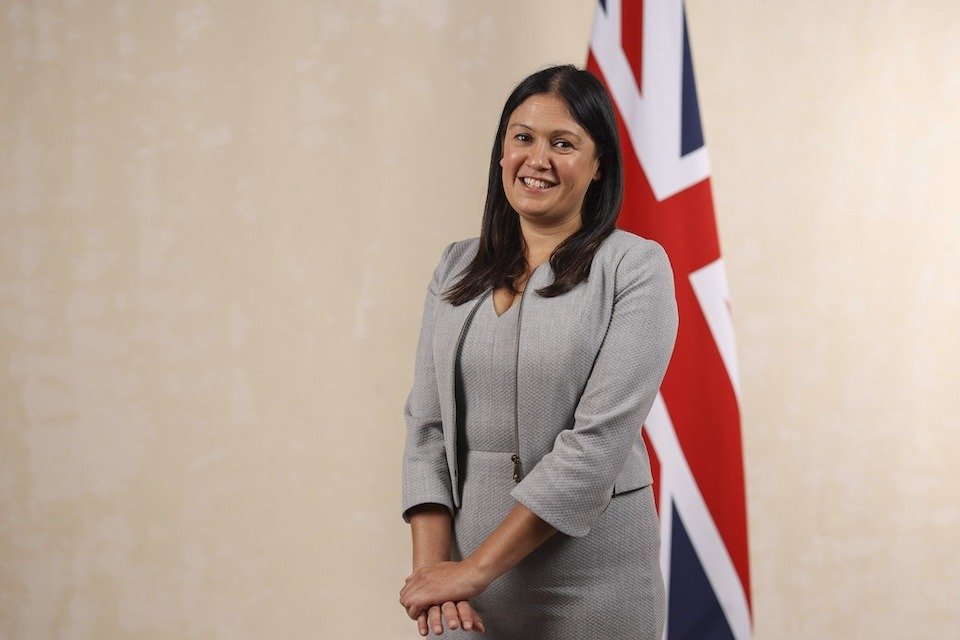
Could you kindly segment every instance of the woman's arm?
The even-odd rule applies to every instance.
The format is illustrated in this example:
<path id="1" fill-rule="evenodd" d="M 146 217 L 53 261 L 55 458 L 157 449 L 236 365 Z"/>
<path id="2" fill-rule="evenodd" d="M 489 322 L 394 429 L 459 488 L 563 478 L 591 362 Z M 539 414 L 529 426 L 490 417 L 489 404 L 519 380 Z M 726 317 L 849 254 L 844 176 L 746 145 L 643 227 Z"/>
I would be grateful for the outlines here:
<path id="1" fill-rule="evenodd" d="M 451 520 L 448 509 L 443 505 L 428 503 L 410 509 L 410 518 L 412 541 L 413 565 L 414 570 L 427 566 L 450 560 L 451 546 Z"/>
<path id="2" fill-rule="evenodd" d="M 414 571 L 451 560 L 451 519 L 449 511 L 444 505 L 428 503 L 412 507 L 409 513 L 411 528 Z M 474 612 L 470 603 L 465 600 L 455 602 L 449 599 L 430 602 L 416 615 L 420 636 L 427 636 L 428 626 L 433 627 L 434 633 L 438 635 L 443 631 L 441 613 L 447 620 L 448 628 L 453 629 L 461 627 L 467 630 L 474 629 L 482 633 L 484 629 L 482 618 Z"/>
<path id="3" fill-rule="evenodd" d="M 451 536 L 451 520 L 449 512 L 445 506 L 432 503 L 428 503 L 411 508 L 409 513 L 412 539 L 412 563 L 414 571 L 427 566 L 450 560 Z M 418 614 L 417 619 L 418 631 L 422 637 L 427 635 L 428 626 L 433 626 L 435 635 L 442 633 L 442 623 L 439 605 L 431 603 L 431 606 Z"/>
<path id="4" fill-rule="evenodd" d="M 551 537 L 557 530 L 522 504 L 518 502 L 511 510 L 498 528 L 493 531 L 475 551 L 463 561 L 478 577 L 484 588 L 501 575 L 513 567 L 540 545 Z"/>
<path id="5" fill-rule="evenodd" d="M 560 430 L 552 447 L 510 492 L 511 496 L 563 533 L 573 537 L 583 537 L 594 527 L 609 504 L 617 477 L 623 467 L 655 400 L 673 351 L 678 327 L 677 305 L 671 265 L 663 248 L 655 242 L 645 240 L 633 244 L 618 262 L 615 275 L 616 285 L 611 318 L 587 381 L 575 408 L 572 428 Z"/>
<path id="6" fill-rule="evenodd" d="M 444 251 L 428 286 L 425 298 L 420 333 L 416 351 L 413 382 L 404 406 L 404 418 L 406 425 L 406 435 L 402 466 L 402 518 L 410 523 L 410 510 L 415 506 L 427 503 L 443 504 L 452 514 L 454 507 L 444 440 L 442 420 L 433 352 L 434 327 L 436 311 L 440 303 L 443 275 L 447 268 L 448 257 L 456 243 L 451 243 Z"/>
<path id="7" fill-rule="evenodd" d="M 432 350 L 434 318 L 442 290 L 442 281 L 455 241 L 446 247 L 434 271 L 425 297 L 420 336 L 417 345 L 413 383 L 404 408 L 407 433 L 403 459 L 402 488 L 402 518 L 411 524 L 414 570 L 436 563 L 450 560 L 453 501 L 451 493 Z M 483 622 L 467 602 L 438 601 L 417 618 L 420 635 L 427 635 L 427 623 L 431 625 L 437 633 L 441 633 L 441 608 L 450 628 L 483 629 Z"/>
<path id="8" fill-rule="evenodd" d="M 556 532 L 555 528 L 544 521 L 522 504 L 517 503 L 498 528 L 493 531 L 476 550 L 461 562 L 444 562 L 416 568 L 401 591 L 401 603 L 407 610 L 411 618 L 416 618 L 435 602 L 452 600 L 457 601 L 467 600 L 481 593 L 491 582 L 514 566 Z"/>

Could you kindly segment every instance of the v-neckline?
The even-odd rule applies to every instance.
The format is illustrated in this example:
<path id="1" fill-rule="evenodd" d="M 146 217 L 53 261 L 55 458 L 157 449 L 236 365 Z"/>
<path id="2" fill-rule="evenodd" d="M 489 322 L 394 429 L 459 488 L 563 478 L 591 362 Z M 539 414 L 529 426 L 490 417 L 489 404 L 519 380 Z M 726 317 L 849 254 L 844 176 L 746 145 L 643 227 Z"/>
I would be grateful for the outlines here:
<path id="1" fill-rule="evenodd" d="M 511 305 L 501 314 L 497 315 L 496 305 L 494 299 L 494 293 L 495 289 L 491 289 L 489 293 L 491 300 L 491 306 L 493 310 L 494 318 L 499 319 L 503 317 L 522 302 L 523 292 L 520 292 L 521 294 L 519 298 L 515 299 Z M 527 279 L 524 285 L 524 290 L 530 285 L 538 269 L 545 264 L 549 264 L 549 260 L 546 260 L 533 269 Z"/>
<path id="2" fill-rule="evenodd" d="M 490 296 L 491 301 L 490 305 L 492 309 L 493 313 L 495 319 L 501 319 L 510 312 L 513 308 L 518 306 L 522 297 L 522 292 L 520 297 L 515 298 L 511 305 L 500 314 L 497 313 L 496 304 L 492 290 Z"/>

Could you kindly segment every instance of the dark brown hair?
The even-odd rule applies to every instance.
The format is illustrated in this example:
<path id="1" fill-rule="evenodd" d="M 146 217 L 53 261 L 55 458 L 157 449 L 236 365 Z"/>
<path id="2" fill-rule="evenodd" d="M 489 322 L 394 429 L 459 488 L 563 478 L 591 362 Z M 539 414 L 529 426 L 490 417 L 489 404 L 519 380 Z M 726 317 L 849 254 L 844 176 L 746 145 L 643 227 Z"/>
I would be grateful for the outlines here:
<path id="1" fill-rule="evenodd" d="M 519 83 L 506 100 L 492 148 L 487 191 L 477 255 L 462 272 L 463 276 L 443 297 L 454 305 L 463 304 L 491 288 L 505 287 L 516 295 L 514 283 L 525 271 L 525 249 L 517 213 L 508 202 L 502 185 L 500 164 L 506 127 L 514 110 L 529 97 L 539 94 L 553 94 L 564 101 L 572 116 L 589 134 L 594 142 L 600 166 L 600 179 L 591 183 L 584 197 L 581 227 L 554 250 L 549 260 L 555 275 L 554 283 L 535 291 L 543 297 L 554 297 L 567 292 L 588 276 L 593 256 L 605 238 L 614 230 L 623 195 L 623 172 L 618 132 L 612 104 L 601 82 L 591 72 L 569 65 L 546 68 L 529 76 Z"/>

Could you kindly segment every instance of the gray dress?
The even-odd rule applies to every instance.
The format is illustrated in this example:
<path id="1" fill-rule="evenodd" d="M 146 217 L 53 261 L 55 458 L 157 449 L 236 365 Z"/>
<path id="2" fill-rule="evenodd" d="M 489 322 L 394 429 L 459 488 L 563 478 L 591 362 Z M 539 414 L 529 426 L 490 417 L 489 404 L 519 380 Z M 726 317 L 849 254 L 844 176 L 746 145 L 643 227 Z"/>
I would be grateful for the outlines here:
<path id="1" fill-rule="evenodd" d="M 603 638 L 607 640 L 658 640 L 662 637 L 664 596 L 658 556 L 659 529 L 650 486 L 614 496 L 595 527 L 584 537 L 572 537 L 558 532 L 470 602 L 483 617 L 487 634 L 445 630 L 442 638 L 486 638 L 490 640 L 580 640 L 584 638 Z M 514 410 L 516 365 L 515 356 L 519 303 L 515 303 L 498 318 L 491 295 L 485 298 L 469 326 L 462 347 L 455 381 L 458 409 L 458 439 L 463 502 L 454 519 L 453 557 L 458 560 L 470 554 L 501 522 L 517 502 L 510 494 L 515 485 L 511 457 L 516 447 Z"/>

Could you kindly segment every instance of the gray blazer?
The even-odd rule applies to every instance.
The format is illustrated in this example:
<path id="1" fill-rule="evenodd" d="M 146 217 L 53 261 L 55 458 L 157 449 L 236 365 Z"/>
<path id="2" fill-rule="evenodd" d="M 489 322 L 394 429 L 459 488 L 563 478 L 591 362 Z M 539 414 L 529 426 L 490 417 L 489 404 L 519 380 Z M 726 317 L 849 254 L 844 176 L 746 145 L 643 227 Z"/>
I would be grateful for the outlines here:
<path id="1" fill-rule="evenodd" d="M 593 258 L 589 277 L 564 295 L 544 299 L 534 291 L 553 282 L 553 271 L 548 261 L 534 269 L 519 304 L 520 325 L 517 355 L 517 423 L 519 454 L 524 475 L 511 491 L 512 496 L 561 532 L 571 536 L 586 536 L 615 494 L 647 486 L 652 482 L 649 460 L 639 431 L 651 408 L 674 347 L 678 318 L 672 272 L 666 253 L 659 244 L 618 228 L 603 242 Z M 409 523 L 409 508 L 422 503 L 439 503 L 455 514 L 460 505 L 455 389 L 455 366 L 467 327 L 480 303 L 492 304 L 489 291 L 456 307 L 441 298 L 477 253 L 478 237 L 451 243 L 444 251 L 428 288 L 416 358 L 414 378 L 404 409 L 407 432 L 403 459 L 402 516 Z"/>

